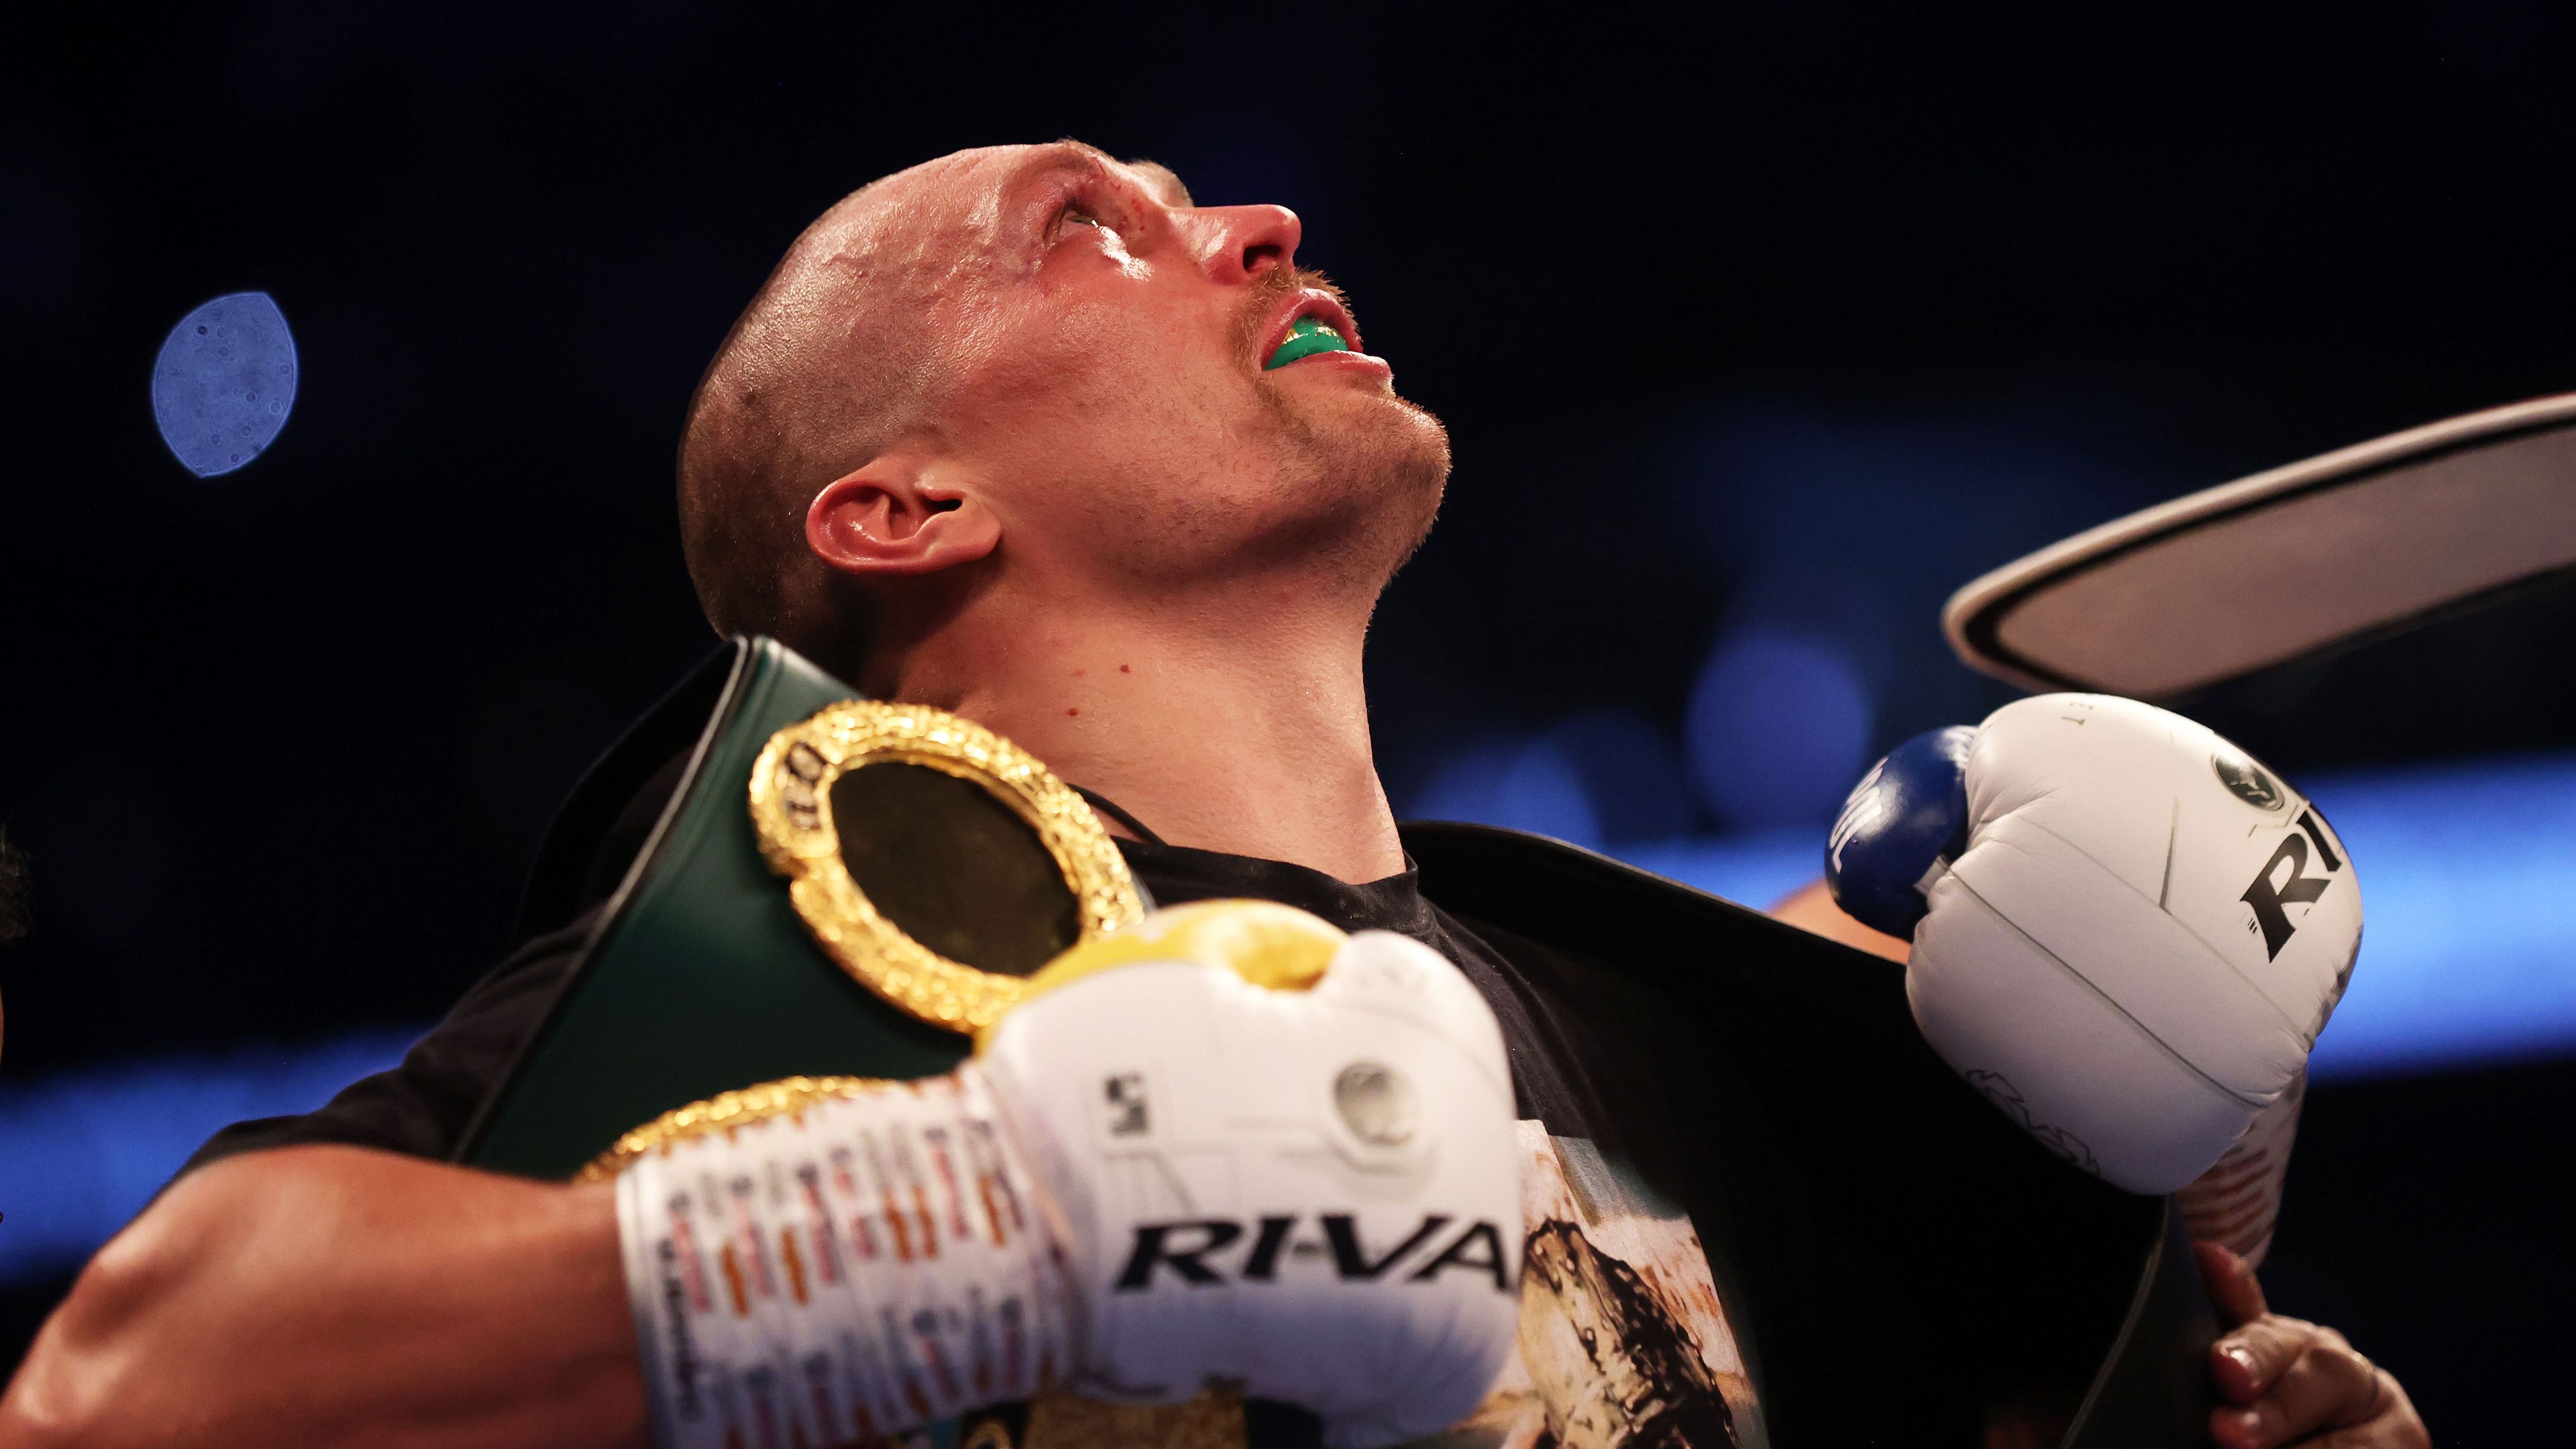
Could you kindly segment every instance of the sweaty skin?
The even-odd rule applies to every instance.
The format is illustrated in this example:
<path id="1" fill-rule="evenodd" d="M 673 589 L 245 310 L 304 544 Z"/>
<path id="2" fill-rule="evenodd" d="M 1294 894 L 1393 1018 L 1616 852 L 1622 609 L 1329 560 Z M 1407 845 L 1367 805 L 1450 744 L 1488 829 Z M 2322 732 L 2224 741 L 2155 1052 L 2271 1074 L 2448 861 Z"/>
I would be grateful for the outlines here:
<path id="1" fill-rule="evenodd" d="M 1447 438 L 1435 418 L 1401 398 L 1322 279 L 1296 268 L 1299 220 L 1281 207 L 1196 207 L 1169 171 L 1064 143 L 964 151 L 879 181 L 836 206 L 797 242 L 710 366 L 682 444 L 680 504 L 691 572 L 717 626 L 773 632 L 879 696 L 940 705 L 993 727 L 1182 845 L 1295 862 L 1356 883 L 1400 872 L 1404 860 L 1371 750 L 1359 660 L 1377 595 L 1429 526 L 1449 470 Z M 0 1448 L 278 1445 L 584 1449 L 644 1442 L 644 1403 L 608 1190 L 541 1185 L 370 1150 L 295 1146 L 220 1162 L 181 1181 L 99 1253 L 0 1401 Z M 1327 316 L 1344 342 L 1265 367 L 1306 314 Z M 2259 1410 L 2312 1382 L 2304 1351 L 2249 1389 Z M 2303 1343 L 2259 1311 L 2243 1330 Z M 2415 1428 L 2355 1444 L 2422 1445 Z M 2266 1422 L 2301 1423 L 2305 1399 Z"/>

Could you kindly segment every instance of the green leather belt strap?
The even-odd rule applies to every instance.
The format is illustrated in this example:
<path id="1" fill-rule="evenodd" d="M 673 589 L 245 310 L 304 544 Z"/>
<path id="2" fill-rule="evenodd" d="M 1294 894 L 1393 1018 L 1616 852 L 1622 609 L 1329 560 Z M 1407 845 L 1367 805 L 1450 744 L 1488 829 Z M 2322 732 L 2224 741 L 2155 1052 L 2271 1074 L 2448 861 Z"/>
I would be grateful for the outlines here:
<path id="1" fill-rule="evenodd" d="M 735 1089 L 792 1075 L 909 1078 L 945 1072 L 965 1055 L 967 1039 L 914 1022 L 877 998 L 822 954 L 762 857 L 745 805 L 752 764 L 773 733 L 857 692 L 764 638 L 736 641 L 728 673 L 677 790 L 604 911 L 556 1007 L 465 1138 L 458 1160 L 499 1171 L 555 1180 L 570 1178 L 624 1134 L 667 1111 Z"/>

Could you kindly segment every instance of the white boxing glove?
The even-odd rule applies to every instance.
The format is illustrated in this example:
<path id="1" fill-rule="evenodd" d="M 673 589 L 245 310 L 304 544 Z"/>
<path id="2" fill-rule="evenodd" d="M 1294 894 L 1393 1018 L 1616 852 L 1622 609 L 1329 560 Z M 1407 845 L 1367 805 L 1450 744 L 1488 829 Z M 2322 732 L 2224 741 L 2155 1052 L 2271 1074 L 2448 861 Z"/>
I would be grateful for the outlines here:
<path id="1" fill-rule="evenodd" d="M 1516 1337 L 1521 1236 L 1514 1104 L 1499 1027 L 1470 982 L 1427 946 L 1380 931 L 1351 936 L 1290 907 L 1235 900 L 1171 908 L 1051 962 L 957 1072 L 917 1083 L 754 1089 L 716 1130 L 647 1151 L 619 1175 L 620 1223 L 659 1443 L 667 1447 L 855 1442 L 1053 1388 L 1125 1403 L 1177 1403 L 1216 1387 L 1312 1409 L 1340 1449 L 1396 1442 L 1447 1428 L 1475 1407 L 1506 1363 Z"/>
<path id="2" fill-rule="evenodd" d="M 2146 1194 L 2177 1190 L 2210 1167 L 2264 1110 L 2299 1082 L 2310 1048 L 2344 989 L 2360 943 L 2362 898 L 2346 848 L 2311 804 L 2214 732 L 2168 711 L 2117 697 L 2059 693 L 2022 700 L 1995 712 L 1976 731 L 1946 731 L 1900 748 L 1855 791 L 1829 849 L 1829 877 L 1847 908 L 1873 925 L 1920 897 L 1906 984 L 1916 1020 L 1932 1045 L 1954 1068 L 2059 1153 L 2118 1186 Z M 1944 805 L 1941 760 L 1955 764 Z"/>

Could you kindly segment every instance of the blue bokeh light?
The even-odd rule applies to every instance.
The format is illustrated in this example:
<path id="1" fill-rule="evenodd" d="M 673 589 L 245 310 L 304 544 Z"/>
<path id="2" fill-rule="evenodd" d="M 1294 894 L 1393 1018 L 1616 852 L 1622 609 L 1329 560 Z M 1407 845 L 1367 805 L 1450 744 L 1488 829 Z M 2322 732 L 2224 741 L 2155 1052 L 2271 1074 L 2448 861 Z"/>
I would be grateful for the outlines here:
<path id="1" fill-rule="evenodd" d="M 417 1033 L 379 1031 L 301 1047 L 245 1047 L 222 1057 L 135 1063 L 90 1069 L 0 1091 L 0 1282 L 24 1281 L 69 1271 L 136 1214 L 210 1135 L 233 1121 L 312 1110 L 352 1081 L 394 1065 Z"/>
<path id="2" fill-rule="evenodd" d="M 1604 844 L 1599 816 L 1579 768 L 1555 742 L 1543 739 L 1495 741 L 1463 752 L 1439 770 L 1405 813 L 1413 819 L 1472 821 L 1530 831 L 1593 849 Z"/>
<path id="3" fill-rule="evenodd" d="M 284 316 L 270 296 L 262 291 L 221 295 L 193 310 L 172 329 L 156 358 L 152 381 L 153 411 L 163 439 L 179 462 L 201 478 L 222 475 L 249 464 L 275 440 L 291 412 L 298 380 L 298 355 Z"/>
<path id="4" fill-rule="evenodd" d="M 1689 833 L 1694 824 L 1693 798 L 1686 770 L 1674 741 L 1640 712 L 1617 708 L 1588 711 L 1571 717 L 1548 730 L 1542 738 L 1561 753 L 1579 775 L 1604 841 L 1614 846 L 1624 842 L 1665 839 Z"/>
<path id="5" fill-rule="evenodd" d="M 1824 638 L 1754 626 L 1721 638 L 1695 684 L 1687 708 L 1686 731 L 1690 764 L 1702 796 L 1731 830 L 1756 831 L 1828 821 L 1863 768 L 1872 720 L 1872 699 L 1860 672 L 1842 650 Z"/>
<path id="6" fill-rule="evenodd" d="M 1491 739 L 1462 751 L 1441 765 L 1423 788 L 1404 802 L 1403 818 L 1501 824 L 1596 849 L 1683 836 L 1694 822 L 1685 770 L 1671 741 L 1640 713 L 1620 708 L 1579 713 L 1532 735 Z"/>

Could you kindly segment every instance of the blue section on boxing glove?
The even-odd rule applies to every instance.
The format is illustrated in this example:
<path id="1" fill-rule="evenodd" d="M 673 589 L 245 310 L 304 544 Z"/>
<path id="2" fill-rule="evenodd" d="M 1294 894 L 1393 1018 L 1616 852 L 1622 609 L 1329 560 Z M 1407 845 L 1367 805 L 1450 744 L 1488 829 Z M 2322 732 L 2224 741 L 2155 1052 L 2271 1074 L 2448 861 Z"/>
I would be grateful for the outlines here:
<path id="1" fill-rule="evenodd" d="M 1975 727 L 1953 726 L 1920 734 L 1894 749 L 1865 775 L 1848 797 L 1826 845 L 1826 877 L 1831 894 L 1843 911 L 1876 930 L 1908 940 L 1928 908 L 1919 885 L 1937 859 L 1956 857 L 1966 847 L 1967 817 L 1964 770 Z"/>

